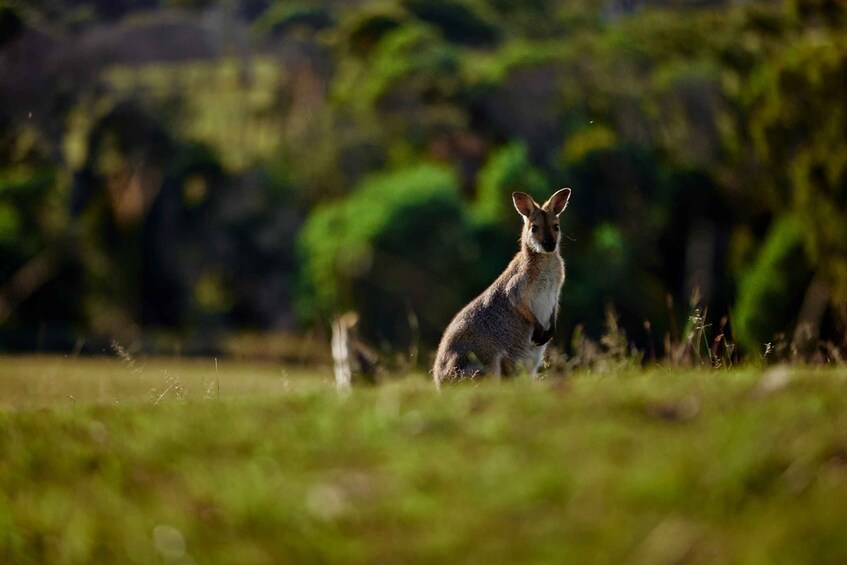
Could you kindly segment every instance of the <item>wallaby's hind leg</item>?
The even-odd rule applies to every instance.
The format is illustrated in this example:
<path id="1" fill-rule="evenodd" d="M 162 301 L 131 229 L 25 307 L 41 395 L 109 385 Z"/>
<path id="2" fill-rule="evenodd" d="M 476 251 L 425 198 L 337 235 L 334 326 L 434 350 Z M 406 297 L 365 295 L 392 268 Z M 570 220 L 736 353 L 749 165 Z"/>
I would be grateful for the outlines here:
<path id="1" fill-rule="evenodd" d="M 508 358 L 506 351 L 502 351 L 491 358 L 478 355 L 472 351 L 464 355 L 456 354 L 436 373 L 436 384 L 453 383 L 484 376 L 490 376 L 496 379 L 514 374 L 515 365 L 513 361 Z"/>
<path id="2" fill-rule="evenodd" d="M 514 372 L 514 362 L 508 358 L 508 352 L 504 350 L 497 354 L 490 367 L 489 368 L 488 373 L 497 380 L 508 377 Z"/>
<path id="3" fill-rule="evenodd" d="M 504 354 L 499 363 L 500 367 L 500 375 L 503 377 L 509 377 L 514 375 L 516 367 L 514 361 L 510 359 Z"/>
<path id="4" fill-rule="evenodd" d="M 469 355 L 455 355 L 442 369 L 436 377 L 437 382 L 441 384 L 448 383 L 456 383 L 468 379 L 472 379 L 486 372 L 484 367 L 476 356 L 472 353 Z"/>

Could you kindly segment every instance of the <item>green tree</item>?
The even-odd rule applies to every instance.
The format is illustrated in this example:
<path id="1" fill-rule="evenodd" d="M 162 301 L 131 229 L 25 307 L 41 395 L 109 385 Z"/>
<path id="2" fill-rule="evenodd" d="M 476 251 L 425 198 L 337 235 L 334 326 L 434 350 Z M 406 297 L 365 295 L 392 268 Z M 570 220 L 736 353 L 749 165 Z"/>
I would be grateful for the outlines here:
<path id="1" fill-rule="evenodd" d="M 827 3 L 794 2 L 788 5 L 799 20 L 798 26 L 787 35 L 785 45 L 761 63 L 740 90 L 745 113 L 741 136 L 748 140 L 756 165 L 751 183 L 757 197 L 766 203 L 777 219 L 762 251 L 763 256 L 743 279 L 739 302 L 740 330 L 749 329 L 751 335 L 743 338 L 751 348 L 771 339 L 776 331 L 789 331 L 784 314 L 773 317 L 764 312 L 756 314 L 751 311 L 767 302 L 782 302 L 781 306 L 770 305 L 780 313 L 785 303 L 793 304 L 793 284 L 766 283 L 769 279 L 787 276 L 778 258 L 792 259 L 794 268 L 804 272 L 802 265 L 813 272 L 815 284 L 810 284 L 812 277 L 789 280 L 805 281 L 802 319 L 795 318 L 798 324 L 810 326 L 812 336 L 817 336 L 829 310 L 843 325 L 847 320 L 847 191 L 847 113 L 839 101 L 847 99 L 847 41 L 838 22 L 845 22 L 845 11 Z M 826 293 L 825 300 L 818 300 L 812 295 Z"/>

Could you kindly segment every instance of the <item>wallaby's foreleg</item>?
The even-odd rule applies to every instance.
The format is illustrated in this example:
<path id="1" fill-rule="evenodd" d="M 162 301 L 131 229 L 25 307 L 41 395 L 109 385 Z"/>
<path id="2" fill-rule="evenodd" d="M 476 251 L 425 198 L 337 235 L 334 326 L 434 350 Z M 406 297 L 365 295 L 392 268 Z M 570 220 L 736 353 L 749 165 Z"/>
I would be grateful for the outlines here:
<path id="1" fill-rule="evenodd" d="M 516 302 L 515 305 L 516 310 L 519 316 L 533 327 L 533 332 L 531 338 L 532 342 L 538 345 L 545 332 L 539 321 L 537 320 L 528 303 L 522 300 Z"/>
<path id="2" fill-rule="evenodd" d="M 551 313 L 550 323 L 546 331 L 537 319 L 529 306 L 527 302 L 517 302 L 516 309 L 519 315 L 526 321 L 531 324 L 533 328 L 533 332 L 531 336 L 531 342 L 535 345 L 540 346 L 545 344 L 552 338 L 555 331 L 556 309 Z"/>
<path id="3" fill-rule="evenodd" d="M 534 326 L 533 333 L 531 337 L 532 343 L 536 345 L 542 345 L 548 341 L 547 332 L 541 325 L 537 320 L 534 320 Z"/>
<path id="4" fill-rule="evenodd" d="M 551 316 L 547 330 L 543 330 L 540 324 L 536 321 L 535 327 L 532 337 L 532 342 L 536 345 L 543 345 L 550 341 L 555 334 L 556 322 L 556 311 L 551 312 Z"/>

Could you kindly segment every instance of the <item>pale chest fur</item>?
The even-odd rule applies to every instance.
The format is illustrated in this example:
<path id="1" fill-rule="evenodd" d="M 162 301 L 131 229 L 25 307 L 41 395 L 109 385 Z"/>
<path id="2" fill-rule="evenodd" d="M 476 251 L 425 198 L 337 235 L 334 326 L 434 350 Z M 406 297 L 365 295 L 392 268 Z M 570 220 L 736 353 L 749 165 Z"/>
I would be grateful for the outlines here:
<path id="1" fill-rule="evenodd" d="M 554 257 L 539 270 L 529 283 L 528 296 L 530 306 L 536 318 L 545 330 L 549 328 L 551 319 L 557 305 L 562 285 L 564 281 L 564 269 L 562 260 L 558 257 Z"/>

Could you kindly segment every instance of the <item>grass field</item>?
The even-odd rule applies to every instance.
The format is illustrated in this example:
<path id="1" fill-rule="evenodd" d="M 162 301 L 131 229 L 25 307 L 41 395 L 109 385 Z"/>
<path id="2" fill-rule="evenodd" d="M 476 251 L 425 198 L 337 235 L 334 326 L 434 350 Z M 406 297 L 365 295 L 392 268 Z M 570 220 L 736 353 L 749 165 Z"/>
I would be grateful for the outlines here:
<path id="1" fill-rule="evenodd" d="M 749 369 L 718 372 L 653 370 L 608 376 L 588 375 L 453 387 L 437 392 L 423 375 L 412 375 L 343 396 L 334 392 L 329 372 L 227 361 L 169 359 L 150 361 L 0 356 L 0 563 L 123 562 L 307 563 L 318 562 L 371 563 L 681 563 L 847 563 L 847 369 Z"/>

